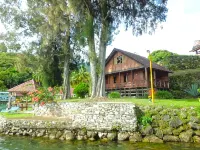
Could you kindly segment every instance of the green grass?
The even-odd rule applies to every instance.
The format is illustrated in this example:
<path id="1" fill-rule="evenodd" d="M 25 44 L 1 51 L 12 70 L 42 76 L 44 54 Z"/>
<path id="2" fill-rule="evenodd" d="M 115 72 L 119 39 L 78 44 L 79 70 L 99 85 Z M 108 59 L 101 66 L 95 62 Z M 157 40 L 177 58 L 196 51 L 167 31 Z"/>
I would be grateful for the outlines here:
<path id="1" fill-rule="evenodd" d="M 144 99 L 130 98 L 121 98 L 117 99 L 109 99 L 105 101 L 112 102 L 131 102 L 136 104 L 137 105 L 153 105 L 158 106 L 175 107 L 181 107 L 179 108 L 186 107 L 196 107 L 200 106 L 200 103 L 198 99 L 161 99 L 163 100 L 159 99 L 155 99 L 154 103 L 150 102 L 149 101 L 148 99 Z M 95 100 L 87 99 L 71 99 L 67 100 L 57 100 L 57 102 L 92 102 Z"/>
<path id="2" fill-rule="evenodd" d="M 20 113 L 16 112 L 12 113 L 6 112 L 7 113 L 0 112 L 0 116 L 2 116 L 8 119 L 19 119 L 28 118 L 33 116 L 33 114 L 27 113 Z"/>

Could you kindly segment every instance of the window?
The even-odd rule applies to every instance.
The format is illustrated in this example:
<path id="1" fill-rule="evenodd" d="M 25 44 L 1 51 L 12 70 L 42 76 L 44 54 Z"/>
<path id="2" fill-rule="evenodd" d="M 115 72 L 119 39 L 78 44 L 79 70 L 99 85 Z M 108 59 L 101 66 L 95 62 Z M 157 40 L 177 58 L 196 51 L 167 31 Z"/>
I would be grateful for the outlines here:
<path id="1" fill-rule="evenodd" d="M 128 80 L 128 73 L 124 75 L 124 82 L 127 82 Z"/>
<path id="2" fill-rule="evenodd" d="M 123 55 L 117 57 L 117 64 L 123 63 L 122 62 L 122 56 Z"/>
<path id="3" fill-rule="evenodd" d="M 116 76 L 114 76 L 114 83 L 116 83 Z"/>

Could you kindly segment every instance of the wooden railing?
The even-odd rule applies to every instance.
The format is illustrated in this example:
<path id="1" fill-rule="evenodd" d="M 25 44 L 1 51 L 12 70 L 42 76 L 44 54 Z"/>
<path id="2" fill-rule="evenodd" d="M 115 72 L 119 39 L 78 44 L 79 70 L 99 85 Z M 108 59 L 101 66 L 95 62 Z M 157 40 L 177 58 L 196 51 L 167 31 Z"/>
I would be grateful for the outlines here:
<path id="1" fill-rule="evenodd" d="M 150 87 L 150 82 L 148 82 L 145 80 L 133 80 L 133 82 L 118 83 L 106 84 L 106 89 L 112 89 L 127 88 L 133 88 L 146 87 Z M 154 87 L 157 88 L 169 88 L 169 82 L 167 81 L 159 80 L 155 80 L 154 83 Z"/>

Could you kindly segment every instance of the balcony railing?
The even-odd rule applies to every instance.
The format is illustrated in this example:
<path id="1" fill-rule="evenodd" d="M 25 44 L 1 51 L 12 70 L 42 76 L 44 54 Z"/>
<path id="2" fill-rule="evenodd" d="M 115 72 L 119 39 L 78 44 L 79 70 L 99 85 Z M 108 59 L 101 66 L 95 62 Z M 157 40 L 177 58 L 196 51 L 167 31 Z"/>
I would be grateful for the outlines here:
<path id="1" fill-rule="evenodd" d="M 133 82 L 118 83 L 106 84 L 106 89 L 112 89 L 127 88 L 133 88 L 146 87 L 150 87 L 150 82 L 149 82 L 145 80 L 133 80 Z M 157 88 L 169 88 L 169 83 L 168 81 L 160 80 L 155 80 L 154 83 L 154 87 Z"/>

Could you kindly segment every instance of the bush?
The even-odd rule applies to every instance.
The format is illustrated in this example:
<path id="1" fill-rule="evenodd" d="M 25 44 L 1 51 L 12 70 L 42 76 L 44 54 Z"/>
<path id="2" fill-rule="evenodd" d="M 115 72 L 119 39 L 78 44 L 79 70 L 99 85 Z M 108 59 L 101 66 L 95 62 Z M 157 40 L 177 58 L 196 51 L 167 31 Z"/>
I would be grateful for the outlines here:
<path id="1" fill-rule="evenodd" d="M 186 89 L 185 92 L 187 92 L 190 96 L 195 97 L 197 97 L 199 95 L 198 88 L 198 84 L 192 84 L 190 88 Z"/>
<path id="2" fill-rule="evenodd" d="M 173 97 L 172 93 L 171 93 L 168 91 L 157 91 L 155 94 L 155 98 L 160 99 L 172 99 Z"/>
<path id="3" fill-rule="evenodd" d="M 111 98 L 120 98 L 121 96 L 119 92 L 112 92 L 108 94 L 108 97 Z"/>
<path id="4" fill-rule="evenodd" d="M 173 97 L 173 98 L 178 99 L 187 98 L 188 97 L 187 93 L 186 93 L 183 91 L 175 90 L 171 90 L 173 91 L 169 91 L 172 93 Z"/>
<path id="5" fill-rule="evenodd" d="M 85 97 L 89 92 L 89 85 L 86 83 L 81 83 L 77 85 L 74 90 L 74 94 L 76 94 L 76 96 L 81 98 L 85 98 Z"/>

